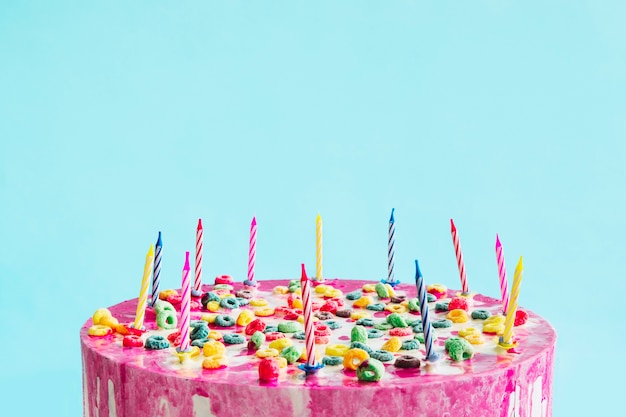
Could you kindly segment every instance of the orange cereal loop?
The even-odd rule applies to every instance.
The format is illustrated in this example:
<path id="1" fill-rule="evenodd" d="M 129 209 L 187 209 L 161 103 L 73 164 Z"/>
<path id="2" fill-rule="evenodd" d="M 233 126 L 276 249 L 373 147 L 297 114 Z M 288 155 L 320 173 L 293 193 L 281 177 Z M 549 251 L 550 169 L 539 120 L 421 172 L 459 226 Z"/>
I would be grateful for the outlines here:
<path id="1" fill-rule="evenodd" d="M 264 307 L 266 308 L 262 308 L 255 310 L 254 314 L 259 317 L 265 317 L 270 316 L 274 314 L 274 309 L 269 307 Z"/>
<path id="2" fill-rule="evenodd" d="M 363 296 L 353 302 L 353 307 L 356 308 L 366 308 L 370 303 L 371 305 L 372 301 L 371 297 L 367 296 Z"/>
<path id="3" fill-rule="evenodd" d="M 362 291 L 367 292 L 373 292 L 377 291 L 375 289 L 376 284 L 371 283 L 369 284 L 364 284 L 362 287 Z"/>
<path id="4" fill-rule="evenodd" d="M 353 348 L 348 350 L 344 356 L 343 364 L 344 368 L 351 370 L 357 370 L 357 369 L 361 363 L 369 358 L 369 354 L 365 350 L 357 348 Z"/>
<path id="5" fill-rule="evenodd" d="M 280 352 L 278 350 L 271 348 L 263 348 L 265 349 L 260 349 L 256 351 L 255 355 L 260 358 L 274 357 L 278 356 Z"/>
<path id="6" fill-rule="evenodd" d="M 389 304 L 385 306 L 385 310 L 389 311 L 393 313 L 401 314 L 406 312 L 407 311 L 407 307 L 403 305 L 399 304 Z"/>
<path id="7" fill-rule="evenodd" d="M 400 337 L 394 336 L 392 336 L 391 338 L 382 345 L 381 350 L 385 350 L 389 352 L 397 352 L 401 349 L 402 345 L 402 343 L 399 338 Z"/>
<path id="8" fill-rule="evenodd" d="M 112 317 L 111 313 L 108 309 L 104 308 L 98 308 L 94 313 L 92 317 L 93 324 L 96 325 L 101 324 L 102 319 L 109 317 Z"/>
<path id="9" fill-rule="evenodd" d="M 159 299 L 163 300 L 167 300 L 167 298 L 173 295 L 178 295 L 178 293 L 176 290 L 172 289 L 167 289 L 160 292 L 159 293 Z"/>
<path id="10" fill-rule="evenodd" d="M 302 300 L 300 299 L 294 299 L 292 303 L 293 308 L 302 309 L 303 307 Z"/>
<path id="11" fill-rule="evenodd" d="M 222 355 L 216 355 L 205 358 L 202 363 L 202 367 L 205 369 L 217 369 L 221 368 L 226 367 L 228 363 L 226 357 Z"/>
<path id="12" fill-rule="evenodd" d="M 114 330 L 118 333 L 125 336 L 131 334 L 129 329 L 123 324 L 118 324 L 115 328 Z"/>
<path id="13" fill-rule="evenodd" d="M 468 316 L 465 310 L 459 309 L 455 309 L 450 311 L 449 311 L 446 317 L 448 319 L 455 323 L 462 323 L 467 322 L 468 318 Z"/>
<path id="14" fill-rule="evenodd" d="M 255 299 L 251 299 L 249 303 L 252 306 L 266 306 L 268 305 L 268 301 L 264 299 L 260 298 L 253 298 Z"/>
<path id="15" fill-rule="evenodd" d="M 203 354 L 205 357 L 209 357 L 217 355 L 222 355 L 226 353 L 226 348 L 224 344 L 215 340 L 211 340 L 206 342 L 203 346 Z"/>

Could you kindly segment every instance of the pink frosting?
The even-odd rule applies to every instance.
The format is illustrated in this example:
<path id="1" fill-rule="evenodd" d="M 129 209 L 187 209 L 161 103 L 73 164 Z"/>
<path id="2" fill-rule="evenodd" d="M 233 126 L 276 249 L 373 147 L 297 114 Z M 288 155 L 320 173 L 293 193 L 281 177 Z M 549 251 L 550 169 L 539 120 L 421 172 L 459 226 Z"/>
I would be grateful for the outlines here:
<path id="1" fill-rule="evenodd" d="M 230 417 L 253 416 L 261 417 L 306 416 L 376 416 L 389 415 L 431 417 L 451 416 L 520 417 L 551 417 L 553 364 L 556 335 L 552 327 L 536 314 L 529 312 L 529 320 L 535 325 L 515 327 L 515 336 L 520 344 L 515 353 L 494 349 L 493 353 L 478 353 L 470 360 L 456 363 L 445 357 L 431 370 L 424 368 L 408 370 L 386 365 L 386 377 L 378 383 L 358 382 L 353 371 L 347 371 L 340 367 L 327 367 L 307 378 L 295 365 L 289 366 L 284 375 L 275 383 L 262 383 L 258 381 L 257 359 L 252 355 L 235 365 L 219 370 L 204 370 L 200 367 L 177 367 L 172 348 L 159 351 L 121 347 L 121 336 L 115 335 L 102 338 L 88 337 L 87 330 L 93 322 L 89 319 L 80 331 L 84 365 L 85 415 L 103 417 L 183 417 L 204 416 Z M 124 302 L 110 308 L 111 313 L 122 322 L 133 322 L 137 299 Z M 498 313 L 500 301 L 476 294 L 477 307 Z M 365 281 L 334 280 L 333 285 L 345 293 L 361 288 Z M 156 329 L 154 313 L 149 308 L 144 321 L 148 331 Z M 402 283 L 397 289 L 410 297 L 415 296 L 415 286 Z M 284 281 L 261 281 L 261 289 L 271 291 L 274 286 L 288 284 Z M 236 356 L 249 355 L 244 345 L 230 346 Z M 445 313 L 435 313 L 431 302 L 433 319 L 443 318 Z M 242 328 L 230 328 L 224 332 L 242 332 Z M 200 318 L 201 312 L 192 313 L 192 320 Z M 235 289 L 243 288 L 241 283 L 235 283 Z M 454 296 L 455 291 L 448 291 L 448 297 Z M 377 313 L 374 317 L 384 317 L 384 313 Z M 445 341 L 437 340 L 438 347 Z M 415 353 L 402 351 L 397 354 Z"/>

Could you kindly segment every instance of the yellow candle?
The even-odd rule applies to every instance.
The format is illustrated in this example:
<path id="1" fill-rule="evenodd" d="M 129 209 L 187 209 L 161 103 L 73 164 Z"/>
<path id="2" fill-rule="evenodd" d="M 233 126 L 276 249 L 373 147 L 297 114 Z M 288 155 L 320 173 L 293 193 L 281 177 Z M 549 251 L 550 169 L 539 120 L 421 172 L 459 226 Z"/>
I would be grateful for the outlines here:
<path id="1" fill-rule="evenodd" d="M 133 327 L 137 329 L 142 329 L 143 325 L 144 318 L 147 301 L 150 273 L 152 271 L 152 267 L 154 256 L 154 246 L 150 244 L 150 247 L 146 257 L 143 275 L 141 283 L 141 287 L 137 306 L 136 315 Z"/>
<path id="2" fill-rule="evenodd" d="M 509 306 L 505 321 L 505 326 L 503 334 L 501 338 L 501 345 L 507 346 L 511 344 L 515 317 L 518 305 L 518 298 L 520 290 L 520 286 L 523 275 L 523 268 L 522 259 L 521 255 L 519 261 L 515 269 L 509 304 Z"/>
<path id="3" fill-rule="evenodd" d="M 316 278 L 319 282 L 323 280 L 323 270 L 322 263 L 323 265 L 322 246 L 322 220 L 320 214 L 318 214 L 316 220 Z"/>

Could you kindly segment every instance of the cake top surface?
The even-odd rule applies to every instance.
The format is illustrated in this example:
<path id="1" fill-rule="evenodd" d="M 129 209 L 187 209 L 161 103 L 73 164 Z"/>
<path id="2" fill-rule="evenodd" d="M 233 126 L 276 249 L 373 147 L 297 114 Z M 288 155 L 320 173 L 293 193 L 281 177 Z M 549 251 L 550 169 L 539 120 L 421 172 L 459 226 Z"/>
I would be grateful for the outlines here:
<path id="1" fill-rule="evenodd" d="M 205 360 L 215 358 L 206 347 L 200 348 L 198 356 L 187 355 L 182 362 L 175 348 L 177 328 L 159 329 L 154 308 L 148 307 L 145 314 L 145 331 L 138 336 L 144 346 L 149 338 L 166 339 L 169 346 L 162 349 L 124 346 L 125 331 L 115 324 L 107 323 L 114 330 L 100 336 L 91 334 L 95 319 L 89 319 L 81 329 L 81 339 L 84 346 L 109 360 L 152 373 L 235 385 L 306 386 L 313 389 L 324 388 L 352 387 L 357 385 L 382 386 L 435 382 L 498 371 L 533 358 L 555 344 L 556 334 L 548 322 L 533 312 L 518 313 L 520 319 L 514 329 L 515 348 L 507 350 L 498 345 L 498 335 L 502 330 L 502 306 L 499 300 L 478 294 L 465 298 L 456 292 L 437 285 L 429 288 L 430 298 L 440 297 L 428 303 L 434 336 L 434 349 L 440 359 L 432 363 L 426 361 L 419 308 L 415 308 L 416 286 L 402 283 L 386 294 L 380 294 L 381 286 L 372 281 L 328 279 L 311 290 L 314 314 L 319 320 L 316 324 L 316 359 L 325 365 L 315 373 L 307 376 L 298 366 L 305 358 L 281 368 L 277 381 L 260 382 L 258 370 L 261 356 L 272 347 L 279 351 L 283 344 L 295 347 L 295 351 L 305 352 L 305 348 L 298 281 L 280 280 L 260 281 L 257 288 L 244 287 L 242 283 L 203 286 L 204 299 L 196 298 L 191 312 L 193 345 L 199 346 L 217 339 L 226 347 L 218 364 L 202 367 Z M 362 348 L 373 351 L 369 355 L 384 362 L 385 371 L 379 382 L 365 383 L 357 379 L 355 371 L 343 367 L 342 355 L 355 337 L 355 327 L 360 328 L 356 333 L 367 335 Z M 108 308 L 112 317 L 120 323 L 133 323 L 138 299 L 132 299 Z M 245 331 L 251 319 L 265 324 L 264 334 L 266 338 L 256 349 L 249 346 L 252 331 Z M 407 368 L 397 366 L 398 357 L 415 357 L 420 366 Z M 169 300 L 178 314 L 180 297 L 163 291 L 160 296 Z M 461 351 L 446 348 L 446 341 L 463 339 Z M 274 343 L 274 337 L 288 340 Z"/>

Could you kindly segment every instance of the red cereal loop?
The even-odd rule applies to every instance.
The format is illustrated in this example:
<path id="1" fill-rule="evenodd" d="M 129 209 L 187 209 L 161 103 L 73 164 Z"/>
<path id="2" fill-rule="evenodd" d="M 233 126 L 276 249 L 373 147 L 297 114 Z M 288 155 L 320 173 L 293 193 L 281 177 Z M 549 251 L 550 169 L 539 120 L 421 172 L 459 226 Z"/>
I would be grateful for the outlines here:
<path id="1" fill-rule="evenodd" d="M 190 305 L 190 310 L 193 311 L 198 311 L 202 309 L 202 304 L 199 302 L 195 300 L 191 300 Z"/>
<path id="2" fill-rule="evenodd" d="M 259 379 L 262 381 L 273 381 L 277 379 L 279 375 L 280 369 L 279 365 L 277 360 L 273 358 L 264 358 L 260 361 L 258 370 L 259 374 Z"/>
<path id="3" fill-rule="evenodd" d="M 215 284 L 231 284 L 233 283 L 233 279 L 231 276 L 227 275 L 220 275 L 222 276 L 217 276 L 215 279 Z"/>
<path id="4" fill-rule="evenodd" d="M 337 303 L 338 307 L 339 308 L 343 307 L 345 303 L 343 299 L 335 297 L 336 298 L 332 298 L 328 301 L 332 301 Z"/>
<path id="5" fill-rule="evenodd" d="M 405 328 L 394 328 L 389 330 L 389 335 L 391 336 L 395 336 L 399 337 L 412 335 L 412 329 L 409 327 Z"/>
<path id="6" fill-rule="evenodd" d="M 521 310 L 517 309 L 516 314 L 514 322 L 514 326 L 519 326 L 525 324 L 528 319 L 529 316 L 527 312 L 523 310 Z"/>
<path id="7" fill-rule="evenodd" d="M 132 327 L 132 323 L 130 323 L 124 325 L 125 329 L 127 330 L 130 335 L 140 336 L 144 331 L 140 329 L 135 329 L 137 328 Z"/>
<path id="8" fill-rule="evenodd" d="M 329 338 L 326 336 L 315 336 L 315 344 L 328 344 L 329 342 Z"/>
<path id="9" fill-rule="evenodd" d="M 171 294 L 173 295 L 169 295 L 166 300 L 167 301 L 173 305 L 176 305 L 181 303 L 182 301 L 182 296 L 177 294 Z"/>
<path id="10" fill-rule="evenodd" d="M 277 306 L 274 310 L 275 315 L 278 316 L 283 316 L 289 312 L 290 310 L 291 309 L 287 306 L 281 305 L 283 306 Z"/>
<path id="11" fill-rule="evenodd" d="M 265 332 L 266 341 L 271 341 L 276 340 L 281 338 L 285 338 L 285 334 L 281 332 L 267 332 L 266 334 Z"/>
<path id="12" fill-rule="evenodd" d="M 320 309 L 321 305 L 319 302 L 314 301 L 310 303 L 312 304 L 311 305 L 312 311 L 318 311 Z"/>
<path id="13" fill-rule="evenodd" d="M 320 307 L 320 311 L 326 311 L 335 314 L 338 308 L 338 304 L 337 302 L 332 300 L 328 300 Z"/>
<path id="14" fill-rule="evenodd" d="M 170 342 L 174 342 L 180 335 L 180 331 L 175 331 L 167 336 L 167 338 Z"/>
<path id="15" fill-rule="evenodd" d="M 315 326 L 314 330 L 314 334 L 316 337 L 319 336 L 330 336 L 331 334 L 331 330 L 328 326 L 321 324 L 323 325 L 319 325 Z"/>
<path id="16" fill-rule="evenodd" d="M 128 335 L 123 338 L 123 342 L 122 343 L 124 347 L 143 347 L 144 344 L 142 339 L 138 336 L 134 335 Z"/>
<path id="17" fill-rule="evenodd" d="M 293 305 L 295 300 L 301 300 L 301 298 L 296 294 L 292 293 L 288 296 L 287 300 L 289 307 L 292 308 L 295 306 Z"/>
<path id="18" fill-rule="evenodd" d="M 256 319 L 252 321 L 247 325 L 246 324 L 245 333 L 247 335 L 251 335 L 253 334 L 257 331 L 263 332 L 265 330 L 266 324 L 260 319 Z"/>
<path id="19" fill-rule="evenodd" d="M 460 309 L 466 311 L 468 311 L 468 305 L 467 300 L 463 297 L 454 297 L 449 303 L 448 307 L 448 311 L 453 311 L 451 310 Z"/>

